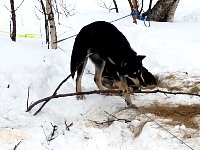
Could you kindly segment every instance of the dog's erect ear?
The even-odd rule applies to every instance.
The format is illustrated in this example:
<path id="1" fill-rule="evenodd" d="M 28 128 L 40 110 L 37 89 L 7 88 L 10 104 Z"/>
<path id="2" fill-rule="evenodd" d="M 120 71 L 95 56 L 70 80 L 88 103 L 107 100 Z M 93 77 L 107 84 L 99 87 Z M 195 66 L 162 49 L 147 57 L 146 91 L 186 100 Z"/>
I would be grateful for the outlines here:
<path id="1" fill-rule="evenodd" d="M 137 56 L 140 61 L 141 61 L 147 56 L 143 55 L 139 55 Z"/>
<path id="2" fill-rule="evenodd" d="M 126 66 L 127 64 L 127 63 L 123 61 L 122 60 L 121 65 L 122 68 Z"/>

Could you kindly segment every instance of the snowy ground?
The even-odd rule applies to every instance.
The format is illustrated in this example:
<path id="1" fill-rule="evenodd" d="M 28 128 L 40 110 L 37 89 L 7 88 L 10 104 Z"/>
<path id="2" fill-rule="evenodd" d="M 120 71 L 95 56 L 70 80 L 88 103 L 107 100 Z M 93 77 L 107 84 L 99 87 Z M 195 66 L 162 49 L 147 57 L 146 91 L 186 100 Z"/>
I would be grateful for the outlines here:
<path id="1" fill-rule="evenodd" d="M 0 31 L 0 40 L 1 44 L 0 49 L 1 53 L 0 58 L 0 150 L 7 150 L 17 149 L 22 150 L 62 150 L 66 149 L 79 150 L 164 150 L 178 149 L 183 150 L 193 149 L 197 150 L 200 149 L 200 133 L 198 129 L 193 129 L 187 128 L 183 125 L 177 126 L 170 126 L 162 123 L 166 118 L 159 118 L 149 114 L 142 114 L 138 111 L 134 109 L 124 109 L 126 105 L 123 99 L 117 96 L 87 95 L 85 101 L 77 101 L 74 96 L 51 100 L 42 110 L 38 115 L 32 116 L 38 107 L 35 108 L 29 112 L 25 112 L 27 108 L 28 89 L 30 88 L 29 105 L 35 101 L 44 97 L 50 96 L 54 91 L 60 82 L 70 74 L 69 67 L 71 51 L 73 45 L 74 37 L 59 43 L 59 50 L 48 50 L 42 39 L 38 38 L 34 39 L 22 38 L 18 38 L 16 43 L 11 42 L 8 34 L 1 31 L 9 31 L 9 19 L 10 15 L 4 4 L 9 8 L 9 3 L 0 2 L 0 13 L 5 15 L 1 16 Z M 151 27 L 145 27 L 142 21 L 138 21 L 138 25 L 132 24 L 131 16 L 113 23 L 125 35 L 136 52 L 147 56 L 144 60 L 144 65 L 151 72 L 164 82 L 168 82 L 173 86 L 184 86 L 195 83 L 198 87 L 200 82 L 200 63 L 199 59 L 200 53 L 199 49 L 200 45 L 200 4 L 198 0 L 181 0 L 176 13 L 174 23 L 165 23 L 151 22 Z M 95 0 L 76 0 L 73 4 L 76 10 L 76 15 L 66 18 L 62 17 L 62 25 L 57 26 L 58 32 L 58 39 L 66 38 L 77 33 L 84 25 L 97 20 L 111 21 L 124 16 L 130 13 L 128 3 L 119 1 L 119 9 L 120 13 L 111 12 L 98 6 Z M 200 104 L 200 98 L 195 96 L 171 95 L 166 96 L 165 94 L 137 94 L 132 97 L 133 103 L 139 107 L 148 105 L 156 102 L 162 104 Z M 44 23 L 37 19 L 33 10 L 36 2 L 25 1 L 23 5 L 17 10 L 18 26 L 18 34 L 32 33 L 41 35 L 40 28 Z M 93 66 L 90 62 L 83 77 L 83 87 L 84 91 L 89 91 L 97 88 L 93 81 L 93 75 L 87 74 L 87 70 L 93 72 Z M 60 88 L 59 93 L 70 93 L 75 91 L 75 83 L 71 78 Z M 129 122 L 121 121 L 114 121 L 110 124 L 101 124 L 109 119 L 113 119 L 113 116 L 123 119 L 129 120 Z M 164 78 L 171 74 L 175 75 L 178 79 L 170 82 Z M 145 125 L 139 135 L 135 137 L 141 125 Z M 185 138 L 185 134 L 190 135 L 190 138 Z M 53 129 L 56 129 L 52 138 Z M 155 119 L 156 123 L 148 117 Z M 174 138 L 170 133 L 178 137 Z M 180 142 L 177 138 L 183 141 L 185 143 Z M 165 128 L 164 130 L 157 122 Z M 69 125 L 69 129 L 65 128 Z"/>

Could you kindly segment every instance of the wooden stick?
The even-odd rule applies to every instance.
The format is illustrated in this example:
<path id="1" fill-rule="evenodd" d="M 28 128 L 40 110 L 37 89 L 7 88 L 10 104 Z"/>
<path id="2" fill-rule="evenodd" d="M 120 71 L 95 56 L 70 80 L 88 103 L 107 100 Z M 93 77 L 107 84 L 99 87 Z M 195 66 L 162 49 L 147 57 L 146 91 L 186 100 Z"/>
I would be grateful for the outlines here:
<path id="1" fill-rule="evenodd" d="M 122 91 L 120 90 L 94 90 L 92 91 L 80 92 L 64 94 L 55 94 L 51 96 L 46 97 L 37 101 L 36 101 L 29 106 L 26 111 L 27 112 L 29 112 L 31 110 L 37 105 L 41 103 L 43 103 L 40 108 L 36 111 L 34 115 L 37 115 L 46 104 L 52 99 L 63 97 L 79 95 L 83 95 L 96 94 L 122 94 Z M 150 91 L 141 91 L 137 90 L 132 92 L 131 94 L 138 93 L 143 93 L 147 94 L 160 93 L 166 94 L 181 95 L 185 95 L 196 96 L 200 97 L 200 95 L 199 94 L 183 92 L 176 92 L 164 91 L 157 89 L 156 90 Z"/>

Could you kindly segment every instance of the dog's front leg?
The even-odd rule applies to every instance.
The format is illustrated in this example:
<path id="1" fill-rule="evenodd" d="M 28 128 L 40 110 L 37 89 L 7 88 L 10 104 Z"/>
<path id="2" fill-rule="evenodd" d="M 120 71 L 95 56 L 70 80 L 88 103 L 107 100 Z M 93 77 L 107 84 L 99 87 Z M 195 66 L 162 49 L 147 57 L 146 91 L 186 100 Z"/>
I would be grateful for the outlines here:
<path id="1" fill-rule="evenodd" d="M 126 78 L 124 76 L 120 76 L 121 83 L 120 86 L 121 91 L 122 89 L 122 94 L 125 99 L 126 103 L 127 103 L 128 107 L 135 107 L 134 103 L 133 105 L 130 97 L 130 90 L 127 84 Z"/>

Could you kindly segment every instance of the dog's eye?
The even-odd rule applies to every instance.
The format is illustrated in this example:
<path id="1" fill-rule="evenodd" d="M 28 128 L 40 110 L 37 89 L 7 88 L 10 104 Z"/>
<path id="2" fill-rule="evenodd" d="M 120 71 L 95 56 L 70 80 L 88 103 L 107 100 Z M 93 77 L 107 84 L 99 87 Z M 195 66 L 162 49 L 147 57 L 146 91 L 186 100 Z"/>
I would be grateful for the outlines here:
<path id="1" fill-rule="evenodd" d="M 132 73 L 135 75 L 138 73 L 134 72 Z"/>

